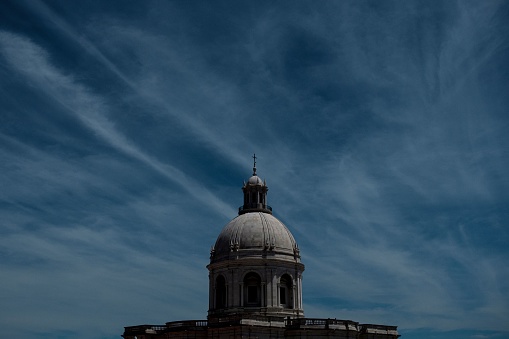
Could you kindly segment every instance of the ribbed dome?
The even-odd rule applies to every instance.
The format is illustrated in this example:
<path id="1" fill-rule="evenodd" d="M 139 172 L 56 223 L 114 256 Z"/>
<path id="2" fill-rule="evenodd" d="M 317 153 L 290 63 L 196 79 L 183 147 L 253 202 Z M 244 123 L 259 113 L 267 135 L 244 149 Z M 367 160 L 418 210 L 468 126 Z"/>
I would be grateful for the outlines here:
<path id="1" fill-rule="evenodd" d="M 245 257 L 261 257 L 262 252 L 274 254 L 279 259 L 283 259 L 295 261 L 300 258 L 298 247 L 293 236 L 285 225 L 271 214 L 260 212 L 250 212 L 238 216 L 228 223 L 223 229 L 219 235 L 213 249 L 213 254 L 211 258 L 211 262 L 215 262 L 230 258 L 232 253 L 236 258 Z"/>

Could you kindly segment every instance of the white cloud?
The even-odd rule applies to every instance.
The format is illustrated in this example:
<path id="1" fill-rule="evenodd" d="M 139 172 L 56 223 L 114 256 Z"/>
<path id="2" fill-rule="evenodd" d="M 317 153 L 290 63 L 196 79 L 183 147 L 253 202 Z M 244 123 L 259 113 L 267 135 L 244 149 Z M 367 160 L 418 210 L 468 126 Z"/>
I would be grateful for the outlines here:
<path id="1" fill-rule="evenodd" d="M 227 216 L 231 216 L 234 212 L 231 208 L 202 185 L 197 183 L 174 166 L 163 163 L 144 152 L 116 130 L 114 123 L 107 118 L 108 109 L 103 99 L 93 94 L 83 86 L 76 82 L 71 76 L 65 75 L 49 63 L 47 53 L 28 39 L 6 32 L 0 32 L 0 39 L 4 57 L 16 70 L 42 89 L 51 97 L 77 118 L 86 126 L 95 132 L 97 136 L 122 152 L 144 163 L 168 179 L 179 185 L 202 203 Z"/>

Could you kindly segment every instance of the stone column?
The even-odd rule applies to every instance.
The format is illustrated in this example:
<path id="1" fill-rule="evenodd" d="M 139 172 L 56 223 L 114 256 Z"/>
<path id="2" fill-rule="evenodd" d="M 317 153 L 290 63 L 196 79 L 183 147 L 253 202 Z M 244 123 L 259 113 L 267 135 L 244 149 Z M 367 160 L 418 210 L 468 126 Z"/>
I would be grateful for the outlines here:
<path id="1" fill-rule="evenodd" d="M 261 296 L 261 307 L 266 307 L 267 305 L 267 297 L 266 284 L 267 283 L 263 282 L 261 284 L 261 292 L 260 290 Z"/>
<path id="2" fill-rule="evenodd" d="M 243 282 L 240 282 L 239 286 L 240 288 L 240 306 L 243 307 L 244 305 L 244 295 Z"/>
<path id="3" fill-rule="evenodd" d="M 302 298 L 302 276 L 299 272 L 298 279 L 298 301 L 299 309 L 301 310 L 303 309 Z"/>
<path id="4" fill-rule="evenodd" d="M 291 292 L 292 296 L 291 305 L 293 309 L 294 309 L 298 308 L 297 304 L 298 302 L 298 292 L 297 294 L 298 289 L 296 288 L 295 284 L 292 284 L 292 290 Z"/>
<path id="5" fill-rule="evenodd" d="M 213 281 L 214 281 L 213 277 L 209 272 L 209 310 L 213 309 L 214 295 Z"/>
<path id="6" fill-rule="evenodd" d="M 233 271 L 232 269 L 231 276 L 232 278 L 230 286 L 231 286 L 231 290 L 230 294 L 231 298 L 231 306 L 236 307 L 242 306 L 241 305 L 239 286 L 239 271 L 238 269 L 234 269 Z"/>
<path id="7" fill-rule="evenodd" d="M 277 285 L 276 292 L 276 301 L 277 301 L 275 306 L 278 307 L 280 306 L 281 295 L 280 297 L 281 288 L 280 290 L 281 284 L 279 283 L 275 284 Z"/>
<path id="8" fill-rule="evenodd" d="M 229 291 L 230 287 L 229 289 L 229 285 L 230 284 L 226 283 L 225 288 L 225 300 L 226 298 L 224 307 L 227 308 L 231 306 L 230 304 Z"/>

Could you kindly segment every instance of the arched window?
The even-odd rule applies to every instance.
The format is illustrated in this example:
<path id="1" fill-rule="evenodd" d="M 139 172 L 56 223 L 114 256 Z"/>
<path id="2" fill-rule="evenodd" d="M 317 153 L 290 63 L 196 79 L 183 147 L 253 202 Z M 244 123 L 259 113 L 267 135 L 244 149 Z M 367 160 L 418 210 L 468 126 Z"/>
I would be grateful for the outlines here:
<path id="1" fill-rule="evenodd" d="M 216 300 L 216 309 L 221 309 L 226 307 L 227 306 L 227 302 L 226 283 L 225 278 L 221 275 L 216 278 L 215 292 Z"/>
<path id="2" fill-rule="evenodd" d="M 285 274 L 280 278 L 279 291 L 279 297 L 280 305 L 285 308 L 293 308 L 293 296 L 292 281 L 291 277 L 287 274 Z"/>
<path id="3" fill-rule="evenodd" d="M 251 202 L 253 205 L 257 204 L 257 194 L 256 192 L 252 192 L 251 195 Z"/>
<path id="4" fill-rule="evenodd" d="M 244 281 L 244 305 L 248 307 L 257 307 L 261 306 L 261 280 L 258 274 L 251 272 L 245 276 Z"/>

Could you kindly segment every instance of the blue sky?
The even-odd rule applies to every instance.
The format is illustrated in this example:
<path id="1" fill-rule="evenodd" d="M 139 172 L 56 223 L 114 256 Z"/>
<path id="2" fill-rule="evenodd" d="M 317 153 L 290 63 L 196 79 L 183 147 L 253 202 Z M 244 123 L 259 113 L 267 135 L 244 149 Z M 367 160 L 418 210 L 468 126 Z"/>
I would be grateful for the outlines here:
<path id="1" fill-rule="evenodd" d="M 273 213 L 289 227 L 299 244 L 304 264 L 304 309 L 307 317 L 351 319 L 359 322 L 398 325 L 403 338 L 509 338 L 509 155 L 509 3 L 505 1 L 303 1 L 299 2 L 195 1 L 1 1 L 0 5 L 0 327 L 7 338 L 119 338 L 124 326 L 187 319 L 205 319 L 208 306 L 207 266 L 211 244 L 242 203 L 241 184 L 251 175 L 252 155 L 256 151 L 259 176 L 267 180 Z"/>

